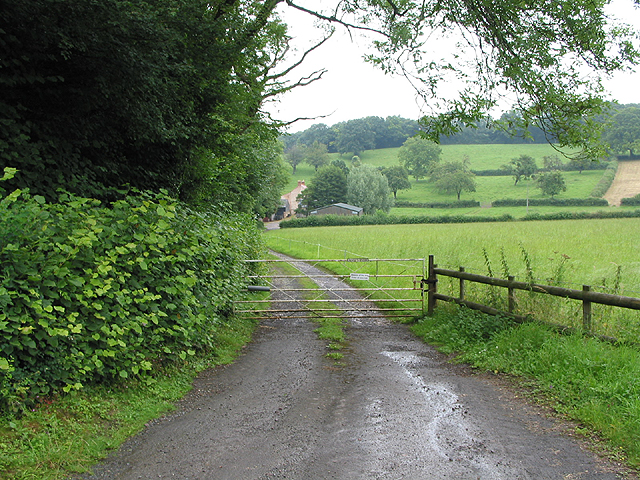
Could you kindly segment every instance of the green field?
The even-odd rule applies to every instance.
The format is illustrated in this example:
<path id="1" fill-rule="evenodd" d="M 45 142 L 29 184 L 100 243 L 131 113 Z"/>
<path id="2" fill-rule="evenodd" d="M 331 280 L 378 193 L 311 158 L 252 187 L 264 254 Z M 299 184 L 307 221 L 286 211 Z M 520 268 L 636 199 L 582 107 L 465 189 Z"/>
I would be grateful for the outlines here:
<path id="1" fill-rule="evenodd" d="M 538 166 L 542 166 L 543 157 L 555 155 L 562 157 L 551 145 L 545 144 L 474 144 L 472 145 L 441 145 L 442 152 L 441 157 L 441 162 L 459 161 L 468 156 L 470 163 L 470 169 L 475 170 L 489 170 L 498 169 L 512 159 L 524 155 L 529 155 L 536 159 Z M 362 162 L 386 167 L 398 164 L 398 148 L 391 148 L 365 151 L 360 156 Z M 348 163 L 351 158 L 345 155 L 343 159 Z M 570 149 L 564 153 L 571 153 Z"/>
<path id="2" fill-rule="evenodd" d="M 510 176 L 476 176 L 476 192 L 469 193 L 465 192 L 461 195 L 461 200 L 475 200 L 481 202 L 490 202 L 502 199 L 521 199 L 528 198 L 533 199 L 550 198 L 544 196 L 534 182 L 530 180 L 523 180 L 514 185 L 514 179 Z M 597 170 L 579 172 L 563 172 L 564 179 L 568 190 L 554 197 L 559 199 L 568 198 L 588 198 L 591 192 L 602 176 L 603 171 Z M 453 202 L 457 200 L 457 196 L 438 193 L 433 183 L 423 180 L 417 182 L 411 179 L 412 189 L 399 191 L 397 195 L 397 201 L 405 201 L 425 203 L 430 202 Z"/>
<path id="3" fill-rule="evenodd" d="M 515 219 L 521 219 L 527 215 L 539 214 L 541 215 L 558 213 L 559 212 L 588 212 L 611 211 L 634 211 L 639 208 L 634 206 L 617 207 L 595 206 L 576 206 L 568 207 L 546 206 L 523 206 L 521 207 L 493 207 L 489 208 L 481 207 L 457 208 L 423 208 L 395 207 L 391 209 L 390 214 L 401 216 L 429 216 L 438 217 L 445 216 L 458 215 L 473 217 L 488 217 L 495 218 L 500 217 L 506 214 L 510 215 Z"/>
<path id="4" fill-rule="evenodd" d="M 342 258 L 346 255 L 373 258 L 409 258 L 435 256 L 436 263 L 443 268 L 458 269 L 461 265 L 471 273 L 488 274 L 487 258 L 495 276 L 506 277 L 506 273 L 524 281 L 529 277 L 527 261 L 531 268 L 531 275 L 540 284 L 555 283 L 572 289 L 581 289 L 584 284 L 601 291 L 640 298 L 640 259 L 637 254 L 640 249 L 640 219 L 604 219 L 598 220 L 544 221 L 495 223 L 407 225 L 312 228 L 276 230 L 266 233 L 268 245 L 277 250 L 303 258 Z M 614 315 L 608 310 L 602 312 L 599 320 L 601 332 L 627 338 L 640 335 L 640 312 L 618 309 L 615 323 L 612 316 L 608 321 L 601 315 Z M 566 322 L 567 312 L 558 310 L 557 322 Z M 573 303 L 571 316 L 575 317 L 579 312 L 579 303 Z M 454 284 L 441 288 L 456 289 Z"/>
<path id="5" fill-rule="evenodd" d="M 491 170 L 498 169 L 512 159 L 522 155 L 529 155 L 536 159 L 538 166 L 542 166 L 543 157 L 547 155 L 560 155 L 550 145 L 536 144 L 525 145 L 521 144 L 505 145 L 442 145 L 441 162 L 459 160 L 468 155 L 473 170 Z M 484 203 L 507 198 L 545 198 L 532 180 L 522 181 L 515 185 L 512 176 L 478 176 L 476 192 L 462 194 L 461 200 L 474 200 Z M 556 196 L 556 198 L 588 198 L 592 190 L 602 177 L 603 170 L 596 171 L 570 172 L 563 173 L 568 190 Z M 397 200 L 422 203 L 435 202 L 451 202 L 457 199 L 455 195 L 447 195 L 438 193 L 432 184 L 425 179 L 417 181 L 411 177 L 412 189 L 398 191 Z M 398 148 L 364 151 L 360 157 L 362 162 L 374 165 L 387 167 L 398 164 L 397 154 Z M 285 189 L 285 193 L 296 187 L 298 180 L 305 180 L 308 184 L 315 174 L 314 168 L 306 164 L 300 164 Z M 341 158 L 350 166 L 351 158 L 346 155 L 342 157 L 338 154 L 330 154 L 330 160 Z"/>

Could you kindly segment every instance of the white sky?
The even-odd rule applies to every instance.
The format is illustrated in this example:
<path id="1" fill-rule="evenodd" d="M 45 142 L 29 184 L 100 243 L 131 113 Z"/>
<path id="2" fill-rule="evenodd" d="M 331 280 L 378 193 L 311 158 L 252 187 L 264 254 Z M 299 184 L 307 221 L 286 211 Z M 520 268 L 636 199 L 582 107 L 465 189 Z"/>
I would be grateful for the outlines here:
<path id="1" fill-rule="evenodd" d="M 307 57 L 303 66 L 296 71 L 298 76 L 323 68 L 328 69 L 322 79 L 308 86 L 297 88 L 281 97 L 278 101 L 268 106 L 267 110 L 277 119 L 287 121 L 300 117 L 328 116 L 324 118 L 297 122 L 290 127 L 291 132 L 303 130 L 316 123 L 331 125 L 343 121 L 370 116 L 386 117 L 396 115 L 411 119 L 418 119 L 422 113 L 416 92 L 405 78 L 388 76 L 362 60 L 368 44 L 366 40 L 355 38 L 351 40 L 344 31 L 339 30 L 330 40 Z M 623 103 L 640 103 L 640 72 L 624 72 L 605 82 L 605 86 L 611 93 L 611 99 Z M 321 32 L 313 27 L 313 22 L 308 15 L 287 8 L 284 17 L 294 37 L 294 43 L 300 51 L 313 40 L 321 38 Z M 640 10 L 633 7 L 633 0 L 612 0 L 611 12 L 614 16 L 640 29 Z"/>

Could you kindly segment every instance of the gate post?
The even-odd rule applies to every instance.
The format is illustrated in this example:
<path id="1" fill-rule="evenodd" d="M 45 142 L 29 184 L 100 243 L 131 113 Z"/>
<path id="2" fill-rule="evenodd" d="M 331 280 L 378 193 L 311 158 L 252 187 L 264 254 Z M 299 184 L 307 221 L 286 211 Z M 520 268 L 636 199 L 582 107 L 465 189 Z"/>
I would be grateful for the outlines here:
<path id="1" fill-rule="evenodd" d="M 514 281 L 515 280 L 515 276 L 508 276 L 508 280 L 509 284 L 508 289 L 508 311 L 509 313 L 513 313 L 515 309 L 516 305 L 515 299 L 514 290 L 513 286 L 511 285 Z"/>
<path id="2" fill-rule="evenodd" d="M 592 313 L 591 302 L 583 298 L 583 327 L 585 331 L 590 332 L 591 330 Z M 587 285 L 583 285 L 583 292 L 588 293 L 591 289 L 591 287 Z"/>
<path id="3" fill-rule="evenodd" d="M 428 288 L 428 315 L 433 315 L 436 304 L 436 300 L 435 295 L 437 292 L 437 277 L 435 271 L 436 266 L 434 262 L 434 256 L 429 254 L 428 267 L 428 276 L 427 280 Z"/>

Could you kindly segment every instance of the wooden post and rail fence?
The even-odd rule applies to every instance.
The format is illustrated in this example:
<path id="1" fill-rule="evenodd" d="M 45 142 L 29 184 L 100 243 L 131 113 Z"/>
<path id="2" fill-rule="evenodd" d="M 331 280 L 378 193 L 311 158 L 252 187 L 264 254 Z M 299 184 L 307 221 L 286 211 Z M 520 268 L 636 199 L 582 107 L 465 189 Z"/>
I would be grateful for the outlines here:
<path id="1" fill-rule="evenodd" d="M 434 261 L 434 256 L 430 255 L 428 261 L 428 275 L 425 281 L 427 285 L 427 311 L 429 315 L 433 314 L 437 300 L 452 302 L 493 315 L 507 313 L 515 319 L 521 321 L 526 321 L 529 317 L 514 314 L 516 307 L 514 290 L 521 290 L 581 301 L 583 308 L 583 329 L 589 333 L 592 329 L 591 319 L 592 319 L 591 307 L 594 303 L 636 310 L 640 310 L 640 298 L 629 297 L 620 295 L 601 293 L 592 291 L 590 286 L 584 285 L 581 290 L 516 281 L 514 276 L 510 276 L 506 279 L 495 278 L 466 272 L 462 266 L 459 270 L 453 270 L 438 268 Z M 492 307 L 469 301 L 465 299 L 465 282 L 474 282 L 507 289 L 508 303 L 508 312 L 503 312 Z M 437 292 L 438 276 L 450 277 L 459 279 L 459 297 L 454 297 Z"/>

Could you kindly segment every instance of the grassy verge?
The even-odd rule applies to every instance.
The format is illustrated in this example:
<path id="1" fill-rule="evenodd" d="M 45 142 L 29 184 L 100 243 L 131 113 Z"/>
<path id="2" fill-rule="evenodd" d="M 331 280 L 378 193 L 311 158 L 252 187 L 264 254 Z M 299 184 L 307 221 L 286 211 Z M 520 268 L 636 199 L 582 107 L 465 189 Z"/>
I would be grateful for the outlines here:
<path id="1" fill-rule="evenodd" d="M 132 435 L 142 430 L 147 422 L 173 409 L 175 402 L 190 390 L 192 380 L 202 370 L 231 362 L 241 347 L 248 342 L 255 327 L 255 322 L 247 319 L 238 319 L 233 323 L 223 325 L 218 332 L 216 347 L 208 356 L 160 371 L 150 383 L 128 382 L 109 387 L 96 387 L 48 400 L 19 418 L 0 418 L 0 480 L 44 480 L 65 478 L 71 474 L 85 471 Z"/>
<path id="2" fill-rule="evenodd" d="M 322 292 L 317 284 L 309 278 L 299 278 L 298 281 L 301 288 L 315 290 L 304 292 L 302 296 L 305 300 L 316 300 L 327 299 L 326 302 L 317 302 L 309 303 L 308 307 L 311 313 L 315 310 L 325 309 L 330 311 L 317 312 L 317 317 L 311 319 L 319 325 L 314 331 L 320 339 L 328 341 L 327 348 L 328 352 L 326 356 L 336 361 L 336 362 L 342 359 L 344 355 L 340 352 L 346 345 L 346 335 L 344 330 L 346 325 L 344 318 L 339 317 L 341 310 L 334 304 L 328 300 L 326 293 Z M 276 267 L 281 273 L 295 275 L 301 274 L 301 272 L 291 265 L 283 263 Z"/>
<path id="3" fill-rule="evenodd" d="M 528 386 L 535 399 L 551 406 L 558 412 L 578 422 L 576 432 L 605 440 L 604 452 L 618 461 L 623 461 L 633 468 L 640 468 L 640 351 L 626 346 L 616 346 L 578 335 L 560 335 L 542 324 L 530 323 L 515 325 L 500 317 L 493 317 L 450 305 L 439 307 L 434 317 L 426 317 L 412 327 L 413 332 L 427 342 L 436 345 L 445 353 L 456 353 L 455 361 L 465 362 L 482 369 L 519 376 L 518 384 Z"/>

